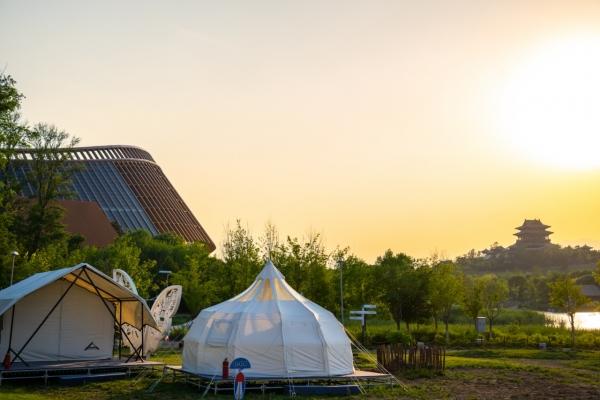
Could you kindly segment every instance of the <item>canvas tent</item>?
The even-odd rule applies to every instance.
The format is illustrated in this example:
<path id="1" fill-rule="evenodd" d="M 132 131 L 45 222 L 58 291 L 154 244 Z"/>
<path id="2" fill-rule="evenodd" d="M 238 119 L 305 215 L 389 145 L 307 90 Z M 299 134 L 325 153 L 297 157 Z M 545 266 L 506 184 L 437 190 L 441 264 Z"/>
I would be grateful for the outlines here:
<path id="1" fill-rule="evenodd" d="M 140 329 L 144 326 L 156 327 L 156 323 L 148 307 L 143 299 L 115 282 L 109 277 L 88 264 L 79 264 L 75 266 L 36 274 L 9 287 L 0 291 L 0 354 L 3 358 L 8 351 L 14 362 L 33 362 L 110 359 L 113 355 L 113 350 L 115 327 L 127 323 Z M 134 355 L 141 357 L 138 350 Z"/>
<path id="2" fill-rule="evenodd" d="M 221 374 L 222 362 L 227 357 L 230 361 L 238 357 L 244 357 L 250 361 L 252 367 L 244 372 L 246 376 L 259 378 L 318 377 L 338 376 L 354 373 L 353 360 L 350 341 L 342 326 L 332 313 L 305 298 L 288 285 L 280 271 L 269 261 L 249 288 L 234 298 L 203 310 L 194 321 L 184 340 L 183 363 L 184 370 L 202 375 L 213 376 Z"/>

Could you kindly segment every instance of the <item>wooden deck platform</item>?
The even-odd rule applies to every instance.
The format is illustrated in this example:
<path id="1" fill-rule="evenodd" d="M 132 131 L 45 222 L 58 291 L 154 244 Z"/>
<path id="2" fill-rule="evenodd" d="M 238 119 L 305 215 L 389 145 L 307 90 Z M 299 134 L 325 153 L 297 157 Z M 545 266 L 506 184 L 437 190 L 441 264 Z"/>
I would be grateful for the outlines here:
<path id="1" fill-rule="evenodd" d="M 259 377 L 246 376 L 246 390 L 255 390 L 263 392 L 270 391 L 282 391 L 296 394 L 307 393 L 356 394 L 356 391 L 363 393 L 366 386 L 383 385 L 393 386 L 398 382 L 396 378 L 389 374 L 370 371 L 357 370 L 352 374 L 333 376 L 315 376 Z M 231 392 L 233 388 L 233 378 L 223 379 L 220 375 L 214 376 L 199 374 L 183 369 L 181 365 L 166 365 L 164 368 L 163 381 L 171 378 L 174 383 L 179 378 L 185 383 L 193 385 L 206 392 L 213 391 L 215 395 L 221 392 Z"/>
<path id="2" fill-rule="evenodd" d="M 126 362 L 122 360 L 114 359 L 109 359 L 105 360 L 75 361 L 31 362 L 27 365 L 18 362 L 13 364 L 10 369 L 5 369 L 0 366 L 0 386 L 4 380 L 16 380 L 37 379 L 42 380 L 46 383 L 51 379 L 59 379 L 68 377 L 70 381 L 81 380 L 92 380 L 95 378 L 126 377 L 139 374 L 142 370 L 151 369 L 161 369 L 165 365 L 161 362 L 149 361 L 138 361 Z"/>

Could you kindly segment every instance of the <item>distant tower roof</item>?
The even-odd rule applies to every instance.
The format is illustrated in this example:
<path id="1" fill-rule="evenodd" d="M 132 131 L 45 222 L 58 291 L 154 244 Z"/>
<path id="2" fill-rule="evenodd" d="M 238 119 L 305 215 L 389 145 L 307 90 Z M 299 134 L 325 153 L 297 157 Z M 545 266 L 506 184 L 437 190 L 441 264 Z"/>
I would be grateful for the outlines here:
<path id="1" fill-rule="evenodd" d="M 542 223 L 540 219 L 525 219 L 522 225 L 515 228 L 518 232 L 514 234 L 517 238 L 516 243 L 511 247 L 522 249 L 540 249 L 550 245 L 550 241 L 549 236 L 554 233 L 548 230 L 551 227 Z"/>

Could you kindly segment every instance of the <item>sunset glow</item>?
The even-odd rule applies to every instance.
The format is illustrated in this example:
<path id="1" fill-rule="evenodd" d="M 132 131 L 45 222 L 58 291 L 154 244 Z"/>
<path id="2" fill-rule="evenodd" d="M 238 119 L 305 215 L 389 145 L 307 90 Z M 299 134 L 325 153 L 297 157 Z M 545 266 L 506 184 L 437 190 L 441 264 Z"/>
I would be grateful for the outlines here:
<path id="1" fill-rule="evenodd" d="M 500 103 L 500 116 L 501 132 L 512 146 L 520 152 L 522 157 L 538 161 L 550 166 L 573 169 L 588 169 L 600 166 L 600 74 L 600 35 L 581 35 L 554 39 L 532 48 L 525 58 L 520 61 L 501 90 Z"/>
<path id="2" fill-rule="evenodd" d="M 255 2 L 150 1 L 46 2 L 27 0 L 0 2 L 0 68 L 13 75 L 25 96 L 21 112 L 27 121 L 50 122 L 80 138 L 82 145 L 134 144 L 149 151 L 218 246 L 223 242 L 225 227 L 239 219 L 258 236 L 269 221 L 277 226 L 281 235 L 304 236 L 309 232 L 321 232 L 328 247 L 347 246 L 370 262 L 389 248 L 423 258 L 437 252 L 451 257 L 498 242 L 506 246 L 514 242 L 513 229 L 526 218 L 540 218 L 553 227 L 555 243 L 600 245 L 600 2 L 580 1 L 509 1 L 484 2 L 472 0 L 407 2 L 380 0 L 370 1 L 292 2 L 263 0 Z"/>

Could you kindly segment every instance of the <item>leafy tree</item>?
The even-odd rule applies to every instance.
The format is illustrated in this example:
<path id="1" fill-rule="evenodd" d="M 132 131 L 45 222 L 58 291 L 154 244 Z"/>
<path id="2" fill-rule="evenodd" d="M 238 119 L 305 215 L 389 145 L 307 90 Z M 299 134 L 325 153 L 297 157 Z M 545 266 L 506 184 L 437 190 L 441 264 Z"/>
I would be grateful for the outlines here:
<path id="1" fill-rule="evenodd" d="M 598 285 L 600 285 L 600 262 L 598 262 L 596 266 L 596 269 L 593 274 L 595 280 Z"/>
<path id="2" fill-rule="evenodd" d="M 145 298 L 149 298 L 151 293 L 153 293 L 157 287 L 155 279 L 156 275 L 155 270 L 156 261 L 152 260 L 141 260 L 141 249 L 135 245 L 134 241 L 128 236 L 121 236 L 112 244 L 102 249 L 100 249 L 88 255 L 90 263 L 101 270 L 108 275 L 112 275 L 112 269 L 121 269 L 128 273 L 135 283 L 139 294 Z"/>
<path id="3" fill-rule="evenodd" d="M 224 299 L 220 289 L 219 277 L 227 276 L 226 270 L 223 262 L 215 258 L 209 256 L 208 251 L 197 252 L 187 257 L 185 264 L 178 272 L 174 273 L 172 279 L 173 283 L 182 285 L 183 289 L 183 301 L 189 312 L 195 315 L 203 309 Z"/>
<path id="4" fill-rule="evenodd" d="M 223 244 L 223 258 L 229 269 L 228 281 L 226 284 L 228 295 L 230 297 L 240 292 L 248 287 L 252 283 L 259 272 L 263 264 L 259 249 L 253 237 L 248 229 L 242 227 L 240 220 L 236 220 L 235 228 L 227 228 L 225 241 Z"/>
<path id="5" fill-rule="evenodd" d="M 31 148 L 32 160 L 28 162 L 30 169 L 30 180 L 35 191 L 34 203 L 30 205 L 24 233 L 25 245 L 29 259 L 39 249 L 53 242 L 62 240 L 67 236 L 64 230 L 64 226 L 61 222 L 63 211 L 54 201 L 60 198 L 66 197 L 70 194 L 69 190 L 70 178 L 74 170 L 68 151 L 60 150 L 72 148 L 79 142 L 79 138 L 71 138 L 66 132 L 62 131 L 51 125 L 43 124 L 38 124 L 31 130 L 28 143 Z"/>
<path id="6" fill-rule="evenodd" d="M 489 319 L 489 334 L 491 338 L 493 335 L 493 323 L 502 311 L 503 303 L 507 300 L 509 291 L 505 281 L 492 274 L 481 276 L 480 283 L 482 287 L 481 293 L 482 307 L 484 315 Z"/>
<path id="7" fill-rule="evenodd" d="M 306 297 L 329 309 L 336 309 L 338 302 L 335 295 L 339 290 L 333 282 L 334 271 L 326 267 L 329 256 L 323 244 L 319 234 L 311 234 L 301 242 L 298 238 L 287 237 L 286 242 L 281 243 L 272 250 L 271 259 L 279 268 L 286 278 L 287 282 Z"/>
<path id="8" fill-rule="evenodd" d="M 461 277 L 458 273 L 455 265 L 449 262 L 435 264 L 432 268 L 429 284 L 430 295 L 430 303 L 435 326 L 435 330 L 437 333 L 438 325 L 438 319 L 441 319 L 445 325 L 445 336 L 447 342 L 449 337 L 448 329 L 449 319 L 453 305 L 458 303 L 463 294 L 463 283 Z"/>
<path id="9" fill-rule="evenodd" d="M 344 307 L 347 314 L 350 309 L 359 309 L 364 304 L 369 304 L 375 302 L 378 296 L 374 283 L 375 275 L 373 272 L 374 268 L 361 259 L 354 255 L 346 255 L 348 248 L 337 252 L 336 260 L 336 268 L 332 272 L 332 291 L 335 295 L 336 303 L 339 303 L 339 291 L 340 273 L 343 273 L 344 297 Z"/>
<path id="10" fill-rule="evenodd" d="M 21 225 L 20 216 L 20 202 L 18 196 L 19 189 L 16 180 L 8 172 L 10 159 L 13 159 L 16 147 L 23 146 L 28 133 L 26 126 L 20 122 L 20 116 L 19 111 L 23 97 L 16 87 L 16 82 L 10 75 L 0 74 L 0 255 L 0 287 L 8 286 L 11 266 L 13 260 L 9 253 L 15 250 L 22 252 L 18 245 L 15 227 Z M 21 270 L 18 265 L 21 259 L 17 258 L 15 272 Z"/>
<path id="11" fill-rule="evenodd" d="M 463 281 L 463 287 L 464 289 L 462 299 L 462 308 L 466 315 L 473 320 L 475 329 L 477 329 L 477 318 L 480 314 L 483 308 L 483 302 L 482 295 L 483 287 L 481 278 L 468 276 L 464 276 Z"/>
<path id="12" fill-rule="evenodd" d="M 507 282 L 509 289 L 509 299 L 520 307 L 525 306 L 532 308 L 535 296 L 535 289 L 531 280 L 529 276 L 520 274 L 509 277 Z"/>
<path id="13" fill-rule="evenodd" d="M 376 274 L 381 295 L 380 299 L 387 306 L 399 330 L 401 321 L 405 322 L 407 329 L 410 330 L 410 323 L 419 321 L 428 315 L 429 309 L 427 301 L 428 289 L 428 270 L 423 266 L 416 266 L 413 260 L 408 256 L 402 253 L 394 254 L 391 250 L 387 250 L 385 254 L 377 259 L 374 273 Z"/>
<path id="14" fill-rule="evenodd" d="M 569 319 L 571 331 L 571 345 L 575 347 L 575 330 L 574 317 L 579 308 L 590 301 L 581 291 L 581 288 L 576 284 L 575 280 L 566 276 L 561 276 L 552 283 L 550 285 L 550 304 L 566 313 Z"/>

